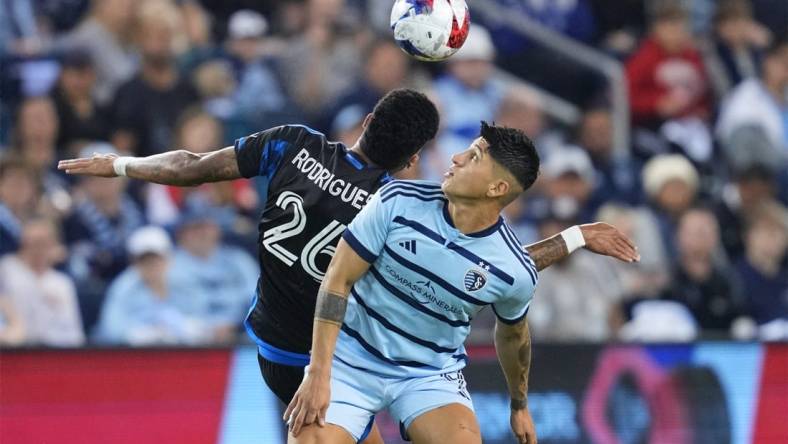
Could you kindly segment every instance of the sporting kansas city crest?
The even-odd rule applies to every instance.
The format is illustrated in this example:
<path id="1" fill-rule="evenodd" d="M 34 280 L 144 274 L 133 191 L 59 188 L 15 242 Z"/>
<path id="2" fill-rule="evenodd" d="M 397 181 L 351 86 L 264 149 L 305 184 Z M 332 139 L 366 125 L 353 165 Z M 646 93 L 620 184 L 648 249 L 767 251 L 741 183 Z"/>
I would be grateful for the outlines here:
<path id="1" fill-rule="evenodd" d="M 471 292 L 476 291 L 484 287 L 487 281 L 487 279 L 484 274 L 476 270 L 472 269 L 467 271 L 464 278 L 464 285 L 466 290 Z"/>

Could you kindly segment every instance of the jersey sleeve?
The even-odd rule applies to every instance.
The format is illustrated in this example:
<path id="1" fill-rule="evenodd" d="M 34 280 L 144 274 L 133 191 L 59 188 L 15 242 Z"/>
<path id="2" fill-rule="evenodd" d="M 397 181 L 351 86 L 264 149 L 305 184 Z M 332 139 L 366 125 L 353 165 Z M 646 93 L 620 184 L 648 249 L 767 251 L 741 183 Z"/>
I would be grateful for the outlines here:
<path id="1" fill-rule="evenodd" d="M 525 283 L 516 287 L 507 295 L 492 305 L 493 310 L 499 320 L 507 324 L 515 324 L 521 321 L 526 316 L 535 291 L 535 287 L 530 280 L 523 279 Z"/>
<path id="2" fill-rule="evenodd" d="M 384 246 L 390 228 L 392 215 L 391 209 L 396 199 L 383 202 L 381 198 L 381 192 L 385 187 L 375 194 L 366 205 L 355 217 L 343 234 L 343 238 L 359 256 L 369 263 L 374 263 Z"/>
<path id="3" fill-rule="evenodd" d="M 260 176 L 270 179 L 274 174 L 290 148 L 295 146 L 305 130 L 301 127 L 293 126 L 279 126 L 237 139 L 234 145 L 239 170 L 244 178 Z"/>

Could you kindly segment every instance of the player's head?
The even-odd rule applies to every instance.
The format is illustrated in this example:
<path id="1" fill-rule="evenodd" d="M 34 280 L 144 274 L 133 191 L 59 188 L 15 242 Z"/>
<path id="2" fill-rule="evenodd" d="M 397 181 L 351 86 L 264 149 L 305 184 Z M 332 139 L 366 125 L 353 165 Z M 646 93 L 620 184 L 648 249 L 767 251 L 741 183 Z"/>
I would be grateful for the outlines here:
<path id="1" fill-rule="evenodd" d="M 452 156 L 452 166 L 446 174 L 443 189 L 447 196 L 470 200 L 480 200 L 491 199 L 499 201 L 502 207 L 514 200 L 523 191 L 529 188 L 537 178 L 540 163 L 538 154 L 532 141 L 520 130 L 492 125 L 482 122 L 479 137 L 473 141 L 468 149 Z"/>
<path id="2" fill-rule="evenodd" d="M 365 121 L 363 134 L 358 143 L 365 156 L 378 166 L 390 171 L 396 171 L 406 166 L 417 154 L 428 141 L 435 137 L 438 129 L 439 119 L 437 108 L 424 94 L 410 89 L 397 89 L 391 91 L 378 101 L 373 111 Z"/>

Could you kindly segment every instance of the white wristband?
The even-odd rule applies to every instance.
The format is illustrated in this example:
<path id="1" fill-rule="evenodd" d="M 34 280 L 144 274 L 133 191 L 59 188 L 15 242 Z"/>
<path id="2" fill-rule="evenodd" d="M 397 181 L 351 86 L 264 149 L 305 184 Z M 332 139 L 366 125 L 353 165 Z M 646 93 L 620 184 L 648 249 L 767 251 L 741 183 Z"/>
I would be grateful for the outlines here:
<path id="1" fill-rule="evenodd" d="M 576 250 L 585 246 L 586 244 L 584 237 L 581 230 L 579 226 L 575 225 L 565 230 L 560 233 L 565 243 L 570 254 Z"/>
<path id="2" fill-rule="evenodd" d="M 113 162 L 113 168 L 115 173 L 119 176 L 126 176 L 126 169 L 128 164 L 132 161 L 133 157 L 117 157 Z"/>

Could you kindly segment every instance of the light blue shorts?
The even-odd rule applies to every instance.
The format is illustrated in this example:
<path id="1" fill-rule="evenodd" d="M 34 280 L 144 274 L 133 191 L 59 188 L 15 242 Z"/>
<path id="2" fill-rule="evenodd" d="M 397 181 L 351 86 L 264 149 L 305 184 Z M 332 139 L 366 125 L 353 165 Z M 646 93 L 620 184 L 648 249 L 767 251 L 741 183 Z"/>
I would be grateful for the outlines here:
<path id="1" fill-rule="evenodd" d="M 408 378 L 384 376 L 351 366 L 334 357 L 331 379 L 331 401 L 326 416 L 326 422 L 345 428 L 358 442 L 363 441 L 370 430 L 376 413 L 386 409 L 395 420 L 399 421 L 406 430 L 417 417 L 426 412 L 455 402 L 464 405 L 473 411 L 473 406 L 462 372 L 458 371 L 430 376 Z"/>

